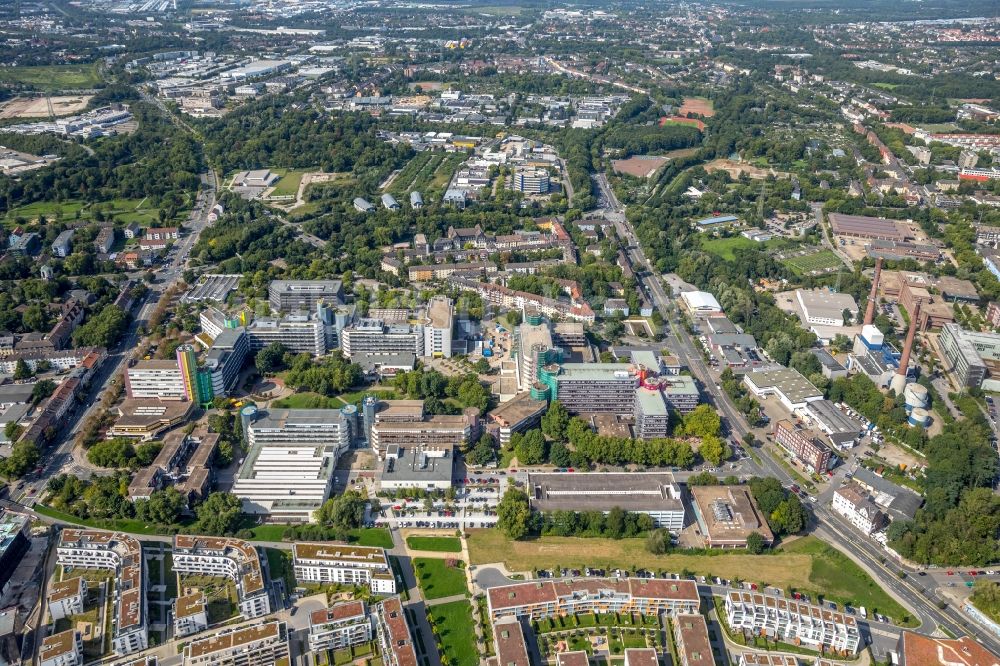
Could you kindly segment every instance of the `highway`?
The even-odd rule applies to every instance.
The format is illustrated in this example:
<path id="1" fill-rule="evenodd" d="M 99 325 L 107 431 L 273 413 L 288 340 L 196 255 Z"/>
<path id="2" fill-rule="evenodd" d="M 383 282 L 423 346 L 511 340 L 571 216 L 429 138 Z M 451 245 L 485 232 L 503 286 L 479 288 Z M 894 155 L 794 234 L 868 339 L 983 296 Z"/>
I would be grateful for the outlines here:
<path id="1" fill-rule="evenodd" d="M 943 609 L 938 607 L 939 598 L 936 592 L 915 582 L 920 578 L 917 571 L 897 565 L 887 566 L 891 555 L 876 544 L 855 531 L 828 507 L 833 491 L 840 484 L 832 481 L 817 497 L 817 503 L 805 503 L 813 512 L 813 533 L 845 552 L 871 575 L 878 583 L 912 611 L 920 622 L 919 630 L 925 634 L 940 633 L 937 627 L 944 627 L 955 635 L 968 634 L 996 653 L 1000 653 L 1000 638 L 986 632 L 951 605 Z M 728 397 L 717 385 L 704 361 L 701 353 L 677 319 L 674 308 L 651 264 L 646 257 L 621 206 L 603 175 L 597 175 L 595 180 L 606 203 L 605 217 L 614 221 L 618 233 L 627 245 L 628 258 L 654 306 L 670 320 L 669 343 L 672 349 L 700 382 L 708 398 L 708 403 L 713 405 L 728 425 L 730 434 L 738 440 L 752 430 L 745 418 L 732 404 Z M 778 478 L 787 487 L 797 481 L 773 459 L 764 446 L 756 447 L 763 473 Z M 846 474 L 846 464 L 837 469 L 839 475 Z M 907 573 L 902 579 L 898 574 L 901 570 Z"/>

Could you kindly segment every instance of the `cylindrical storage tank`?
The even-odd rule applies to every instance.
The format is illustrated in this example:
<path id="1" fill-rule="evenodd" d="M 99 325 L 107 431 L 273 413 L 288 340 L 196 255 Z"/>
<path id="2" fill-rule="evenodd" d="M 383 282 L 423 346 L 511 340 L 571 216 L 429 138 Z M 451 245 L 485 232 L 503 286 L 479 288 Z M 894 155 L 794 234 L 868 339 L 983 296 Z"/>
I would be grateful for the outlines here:
<path id="1" fill-rule="evenodd" d="M 926 427 L 930 422 L 930 414 L 926 409 L 919 407 L 914 407 L 910 413 L 908 419 L 908 424 L 911 426 L 915 426 Z"/>
<path id="2" fill-rule="evenodd" d="M 929 403 L 929 393 L 926 387 L 916 383 L 912 383 L 905 386 L 904 393 L 905 407 L 907 412 L 911 411 L 915 408 L 927 408 Z"/>
<path id="3" fill-rule="evenodd" d="M 535 400 L 543 400 L 547 402 L 549 401 L 551 393 L 549 386 L 540 382 L 536 382 L 531 386 L 530 393 L 530 397 Z"/>

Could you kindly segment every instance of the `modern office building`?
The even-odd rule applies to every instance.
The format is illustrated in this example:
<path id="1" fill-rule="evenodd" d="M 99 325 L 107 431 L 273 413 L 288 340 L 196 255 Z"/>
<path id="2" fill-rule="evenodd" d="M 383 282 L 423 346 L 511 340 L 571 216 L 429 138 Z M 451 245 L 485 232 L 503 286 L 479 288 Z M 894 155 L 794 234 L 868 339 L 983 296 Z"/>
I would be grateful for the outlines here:
<path id="1" fill-rule="evenodd" d="M 300 583 L 338 583 L 352 585 L 368 585 L 374 594 L 395 594 L 396 590 L 395 578 L 385 552 L 384 548 L 359 546 L 334 542 L 315 543 L 297 542 L 293 544 L 293 564 L 296 580 Z"/>
<path id="2" fill-rule="evenodd" d="M 241 615 L 247 620 L 263 616 L 271 612 L 270 596 L 257 549 L 249 542 L 233 538 L 181 535 L 175 535 L 173 542 L 173 568 L 177 573 L 228 578 L 236 585 L 237 601 Z"/>
<path id="3" fill-rule="evenodd" d="M 57 548 L 57 561 L 67 574 L 76 568 L 110 570 L 116 575 L 113 587 L 114 605 L 112 620 L 112 645 L 116 654 L 125 655 L 144 650 L 148 647 L 147 583 L 141 544 L 138 540 L 128 534 L 85 529 L 66 528 L 60 533 Z"/>
<path id="4" fill-rule="evenodd" d="M 543 169 L 519 169 L 513 175 L 512 185 L 515 191 L 527 194 L 544 194 L 549 192 L 550 188 L 550 176 L 549 172 Z"/>
<path id="5" fill-rule="evenodd" d="M 268 286 L 270 310 L 276 313 L 281 312 L 286 313 L 302 311 L 314 311 L 318 303 L 323 302 L 330 306 L 343 303 L 342 281 L 338 280 L 273 280 Z"/>
<path id="6" fill-rule="evenodd" d="M 74 615 L 79 615 L 83 613 L 87 592 L 87 581 L 79 576 L 74 577 L 51 583 L 48 590 L 47 605 L 50 619 L 56 621 Z"/>
<path id="7" fill-rule="evenodd" d="M 336 604 L 328 608 L 314 611 L 310 614 L 310 622 L 308 640 L 310 650 L 316 652 L 327 650 L 337 650 L 372 641 L 374 633 L 372 623 L 364 602 L 359 599 Z"/>
<path id="8" fill-rule="evenodd" d="M 787 419 L 782 419 L 775 424 L 774 435 L 775 442 L 777 443 L 805 466 L 808 471 L 821 474 L 827 470 L 831 462 L 832 453 L 829 447 L 818 438 L 817 433 Z"/>
<path id="9" fill-rule="evenodd" d="M 692 498 L 692 508 L 706 547 L 711 548 L 746 548 L 748 536 L 752 533 L 759 533 L 763 538 L 765 545 L 773 544 L 774 536 L 764 516 L 756 504 L 748 488 L 744 486 L 698 486 L 688 488 Z"/>
<path id="10" fill-rule="evenodd" d="M 198 369 L 199 374 L 198 381 L 204 383 L 203 377 L 206 372 L 210 381 L 212 397 L 228 395 L 235 387 L 245 361 L 251 350 L 249 338 L 244 329 L 225 329 L 216 336 L 208 350 L 204 353 L 203 363 Z M 199 383 L 199 397 L 201 402 L 207 402 L 207 392 Z"/>
<path id="11" fill-rule="evenodd" d="M 273 409 L 268 411 L 254 410 L 243 416 L 246 430 L 247 453 L 236 477 L 232 493 L 241 498 L 246 512 L 285 522 L 312 522 L 314 513 L 330 495 L 335 467 L 340 456 L 350 447 L 351 435 L 349 422 L 340 410 L 326 409 Z"/>
<path id="12" fill-rule="evenodd" d="M 188 391 L 183 371 L 175 359 L 163 359 L 161 360 L 141 360 L 126 369 L 125 378 L 126 397 L 134 399 L 189 400 Z"/>
<path id="13" fill-rule="evenodd" d="M 6 591 L 9 581 L 21 560 L 30 547 L 29 535 L 30 521 L 27 516 L 0 510 L 0 594 Z"/>
<path id="14" fill-rule="evenodd" d="M 423 325 L 424 341 L 423 346 L 425 355 L 434 358 L 452 356 L 452 332 L 454 325 L 454 306 L 452 300 L 444 296 L 436 296 L 429 300 L 426 310 L 426 317 Z"/>
<path id="15" fill-rule="evenodd" d="M 178 637 L 184 637 L 203 631 L 208 628 L 207 600 L 203 592 L 199 591 L 183 595 L 173 600 L 172 608 L 174 635 Z"/>
<path id="16" fill-rule="evenodd" d="M 80 666 L 84 663 L 82 647 L 82 637 L 77 629 L 68 629 L 68 630 L 47 636 L 43 640 L 38 654 L 39 666 Z"/>
<path id="17" fill-rule="evenodd" d="M 379 483 L 380 490 L 390 490 L 421 489 L 427 491 L 446 490 L 453 485 L 453 480 L 455 457 L 455 446 L 435 446 L 401 445 L 392 444 L 387 448 Z"/>
<path id="18" fill-rule="evenodd" d="M 187 644 L 183 650 L 183 666 L 290 666 L 288 630 L 284 622 L 273 620 L 264 623 L 227 629 L 211 636 L 195 640 Z"/>
<path id="19" fill-rule="evenodd" d="M 529 393 L 525 392 L 517 395 L 512 399 L 502 403 L 488 413 L 487 418 L 490 428 L 496 428 L 496 435 L 502 447 L 508 445 L 512 434 L 530 429 L 539 425 L 541 418 L 547 410 L 549 404 L 544 400 L 533 399 Z"/>
<path id="20" fill-rule="evenodd" d="M 550 323 L 533 314 L 513 330 L 510 357 L 516 361 L 517 380 L 519 391 L 529 391 L 539 381 L 539 369 L 548 364 L 561 362 L 563 357 L 563 349 L 554 346 Z"/>
<path id="21" fill-rule="evenodd" d="M 958 324 L 950 323 L 943 326 L 938 341 L 959 386 L 980 388 L 987 376 L 1000 370 L 1000 334 L 975 332 L 962 329 Z"/>
<path id="22" fill-rule="evenodd" d="M 698 614 L 679 614 L 673 620 L 674 638 L 679 659 L 679 666 L 716 666 L 716 661 L 714 657 L 705 616 Z"/>
<path id="23" fill-rule="evenodd" d="M 644 615 L 670 615 L 698 613 L 700 602 L 696 584 L 691 580 L 592 578 L 531 581 L 493 587 L 486 592 L 490 620 L 494 622 L 510 616 L 535 620 L 561 615 L 596 613 L 638 613 Z"/>
<path id="24" fill-rule="evenodd" d="M 370 318 L 361 318 L 342 330 L 341 337 L 341 347 L 345 358 L 350 358 L 354 355 L 373 354 L 394 354 L 411 353 L 418 357 L 425 356 L 425 336 L 423 324 L 399 323 L 388 323 L 380 319 Z"/>
<path id="25" fill-rule="evenodd" d="M 592 413 L 633 414 L 637 389 L 640 379 L 639 369 L 634 365 L 621 363 L 566 363 L 561 365 L 548 365 L 540 369 L 540 382 L 550 387 L 552 398 L 559 400 L 570 414 Z"/>
<path id="26" fill-rule="evenodd" d="M 412 638 L 399 597 L 390 597 L 377 605 L 374 610 L 373 616 L 382 659 L 384 666 L 419 666 Z"/>
<path id="27" fill-rule="evenodd" d="M 246 328 L 251 350 L 255 352 L 274 343 L 280 343 L 296 354 L 305 353 L 315 356 L 322 356 L 328 351 L 326 326 L 320 317 L 311 312 L 297 312 L 278 318 L 255 318 Z"/>
<path id="28" fill-rule="evenodd" d="M 729 627 L 736 631 L 748 631 L 755 635 L 765 635 L 774 639 L 810 648 L 850 655 L 856 654 L 862 641 L 856 619 L 852 616 L 818 606 L 780 597 L 753 592 L 732 590 L 726 595 L 725 602 L 726 617 Z"/>
<path id="29" fill-rule="evenodd" d="M 377 402 L 371 433 L 371 445 L 381 459 L 385 460 L 387 451 L 391 446 L 406 447 L 413 450 L 446 449 L 450 450 L 464 442 L 471 442 L 478 436 L 480 425 L 476 408 L 466 409 L 462 415 L 425 415 L 422 400 L 393 400 Z"/>
<path id="30" fill-rule="evenodd" d="M 589 474 L 529 473 L 526 488 L 531 506 L 536 511 L 549 512 L 562 510 L 573 511 L 601 511 L 606 514 L 613 508 L 619 508 L 630 512 L 647 514 L 651 517 L 655 526 L 678 534 L 683 529 L 685 520 L 685 510 L 679 486 L 670 472 L 626 473 L 604 473 L 597 472 Z"/>

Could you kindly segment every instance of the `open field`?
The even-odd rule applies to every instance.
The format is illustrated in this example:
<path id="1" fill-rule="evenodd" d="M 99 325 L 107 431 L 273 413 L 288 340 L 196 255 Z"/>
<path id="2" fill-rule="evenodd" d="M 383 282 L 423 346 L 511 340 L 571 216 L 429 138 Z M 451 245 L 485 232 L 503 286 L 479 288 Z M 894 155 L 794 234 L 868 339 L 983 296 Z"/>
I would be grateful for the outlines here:
<path id="1" fill-rule="evenodd" d="M 310 392 L 294 393 L 287 397 L 276 400 L 271 403 L 271 406 L 276 408 L 299 409 L 338 409 L 346 404 L 337 398 L 327 397 L 317 393 Z"/>
<path id="2" fill-rule="evenodd" d="M 842 262 L 836 254 L 829 250 L 825 249 L 818 252 L 801 256 L 793 257 L 779 261 L 784 265 L 788 267 L 797 274 L 802 275 L 811 275 L 817 272 L 826 272 L 843 266 Z"/>
<path id="3" fill-rule="evenodd" d="M 147 199 L 117 199 L 111 201 L 96 203 L 91 203 L 80 201 L 66 201 L 62 202 L 48 201 L 38 202 L 10 210 L 2 220 L 4 225 L 9 228 L 16 224 L 15 219 L 21 218 L 29 222 L 36 221 L 41 215 L 48 220 L 78 220 L 84 222 L 94 220 L 99 209 L 106 220 L 114 220 L 125 224 L 134 222 L 142 226 L 160 225 L 159 208 L 149 207 Z M 172 222 L 168 220 L 164 224 L 176 223 L 186 218 L 187 212 L 182 210 Z"/>
<path id="4" fill-rule="evenodd" d="M 689 554 L 682 552 L 654 556 L 646 551 L 643 539 L 619 539 L 556 537 L 545 537 L 521 541 L 509 541 L 497 530 L 469 529 L 469 552 L 472 566 L 501 561 L 512 571 L 528 571 L 540 569 L 595 567 L 609 569 L 622 568 L 695 574 L 747 581 L 780 587 L 788 594 L 796 590 L 838 602 L 865 606 L 900 620 L 909 615 L 850 559 L 812 536 L 797 539 L 773 553 L 760 555 L 731 552 Z"/>
<path id="5" fill-rule="evenodd" d="M 676 116 L 666 117 L 661 117 L 659 120 L 659 126 L 674 125 L 689 125 L 697 127 L 700 131 L 704 131 L 705 127 L 705 123 L 699 119 L 689 118 L 677 115 Z"/>
<path id="6" fill-rule="evenodd" d="M 444 89 L 446 85 L 445 83 L 438 81 L 418 81 L 409 83 L 408 86 L 411 90 L 415 89 L 419 86 L 421 90 L 425 92 L 430 91 L 436 91 Z"/>
<path id="7" fill-rule="evenodd" d="M 83 89 L 96 87 L 101 83 L 96 64 L 86 64 L 84 65 L 64 65 L 13 67 L 0 68 L 0 82 L 25 85 L 44 91 Z"/>
<path id="8" fill-rule="evenodd" d="M 406 540 L 407 545 L 410 549 L 427 551 L 440 552 L 457 553 L 461 552 L 461 541 L 456 537 L 409 536 Z"/>
<path id="9" fill-rule="evenodd" d="M 290 170 L 283 174 L 281 178 L 275 185 L 271 191 L 269 196 L 294 196 L 297 194 L 303 175 L 309 171 L 301 168 L 301 170 Z"/>
<path id="10" fill-rule="evenodd" d="M 666 157 L 658 156 L 634 156 L 627 159 L 621 160 L 615 160 L 612 162 L 615 173 L 623 173 L 640 178 L 646 178 L 650 177 L 664 164 L 670 160 Z"/>
<path id="11" fill-rule="evenodd" d="M 455 566 L 449 566 L 450 560 L 431 558 L 414 558 L 413 563 L 415 572 L 424 597 L 429 600 L 464 594 L 468 594 L 465 572 L 461 562 L 454 561 Z"/>
<path id="12" fill-rule="evenodd" d="M 764 179 L 769 175 L 773 175 L 777 177 L 788 178 L 790 174 L 783 172 L 775 171 L 774 169 L 757 167 L 747 163 L 737 162 L 726 159 L 718 158 L 706 164 L 704 168 L 709 173 L 719 170 L 726 170 L 733 179 L 739 178 L 742 173 L 747 173 L 751 179 Z"/>
<path id="13" fill-rule="evenodd" d="M 703 97 L 685 97 L 679 111 L 679 115 L 686 116 L 689 112 L 706 117 L 712 117 L 715 115 L 713 102 Z"/>
<path id="14" fill-rule="evenodd" d="M 25 97 L 14 99 L 0 106 L 0 120 L 19 118 L 44 118 L 64 116 L 78 113 L 83 110 L 92 99 L 92 95 L 83 95 L 79 96 Z"/>
<path id="15" fill-rule="evenodd" d="M 447 656 L 447 663 L 451 666 L 476 666 L 480 663 L 476 647 L 474 624 L 469 601 L 461 600 L 427 608 L 429 618 L 435 627 L 440 638 L 442 656 Z M 433 649 L 434 646 L 427 645 L 427 650 Z"/>
<path id="16" fill-rule="evenodd" d="M 740 235 L 726 238 L 703 238 L 701 245 L 702 249 L 723 259 L 731 261 L 735 259 L 735 251 L 739 249 L 746 249 L 766 247 L 779 247 L 784 244 L 784 240 L 780 238 L 774 239 L 761 243 L 751 240 Z"/>

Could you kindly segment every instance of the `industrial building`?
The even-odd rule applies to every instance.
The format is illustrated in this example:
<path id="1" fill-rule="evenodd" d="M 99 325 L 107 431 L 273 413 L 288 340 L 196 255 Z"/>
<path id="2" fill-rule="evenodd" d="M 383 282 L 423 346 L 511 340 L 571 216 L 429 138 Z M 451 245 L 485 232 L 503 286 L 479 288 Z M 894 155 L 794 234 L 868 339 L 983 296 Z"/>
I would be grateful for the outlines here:
<path id="1" fill-rule="evenodd" d="M 873 240 L 900 241 L 906 241 L 906 231 L 897 221 L 865 216 L 830 213 L 828 217 L 834 234 L 839 235 Z"/>
<path id="2" fill-rule="evenodd" d="M 774 394 L 787 409 L 794 412 L 805 407 L 808 402 L 823 399 L 823 393 L 796 370 L 791 368 L 780 367 L 775 369 L 758 371 L 747 373 L 744 377 L 744 383 L 756 397 L 763 398 Z"/>
<path id="3" fill-rule="evenodd" d="M 243 500 L 244 511 L 281 522 L 312 522 L 314 513 L 330 495 L 335 467 L 339 458 L 350 446 L 351 429 L 347 419 L 339 409 L 276 409 L 261 412 L 252 406 L 243 408 L 240 415 L 246 432 L 247 454 L 236 476 L 232 492 Z"/>
<path id="4" fill-rule="evenodd" d="M 831 291 L 827 289 L 808 290 L 798 289 L 795 293 L 796 299 L 806 322 L 813 325 L 841 327 L 845 325 L 845 311 L 852 321 L 857 319 L 859 310 L 856 302 L 850 294 Z"/>
<path id="5" fill-rule="evenodd" d="M 675 534 L 683 529 L 685 518 L 685 510 L 679 486 L 670 472 L 650 472 L 646 473 L 601 473 L 579 474 L 553 473 L 529 473 L 526 488 L 532 508 L 542 512 L 565 510 L 572 511 L 601 511 L 605 513 L 616 507 L 626 511 L 650 515 L 657 528 L 664 528 Z"/>
<path id="6" fill-rule="evenodd" d="M 681 292 L 681 300 L 685 307 L 692 316 L 705 316 L 721 314 L 723 313 L 722 307 L 711 293 L 700 291 Z"/>

